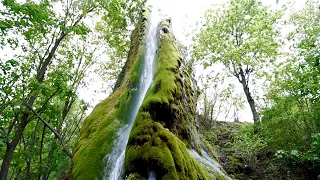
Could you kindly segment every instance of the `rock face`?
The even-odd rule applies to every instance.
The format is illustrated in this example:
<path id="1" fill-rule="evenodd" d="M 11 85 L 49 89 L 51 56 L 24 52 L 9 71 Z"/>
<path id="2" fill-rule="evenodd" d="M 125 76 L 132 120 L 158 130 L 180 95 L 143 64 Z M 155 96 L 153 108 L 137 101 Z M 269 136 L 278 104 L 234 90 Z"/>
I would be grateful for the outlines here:
<path id="1" fill-rule="evenodd" d="M 216 172 L 216 170 L 203 166 L 190 154 L 190 148 L 202 155 L 204 147 L 208 153 L 210 148 L 204 146 L 197 136 L 195 128 L 195 104 L 194 99 L 195 93 L 192 87 L 190 77 L 183 65 L 171 28 L 171 19 L 166 19 L 159 23 L 158 44 L 154 80 L 144 99 L 137 115 L 130 134 L 125 155 L 124 177 L 129 177 L 135 179 L 149 178 L 151 172 L 158 179 L 225 179 L 223 174 Z M 149 9 L 144 9 L 141 17 L 131 37 L 131 46 L 126 64 L 123 69 L 115 86 L 114 91 L 107 99 L 98 104 L 84 122 L 80 135 L 73 151 L 74 156 L 72 167 L 72 173 L 73 179 L 102 179 L 105 163 L 104 157 L 111 152 L 119 129 L 125 125 L 130 111 L 130 104 L 135 100 L 133 97 L 138 84 L 142 61 L 144 60 L 146 36 L 149 16 Z"/>

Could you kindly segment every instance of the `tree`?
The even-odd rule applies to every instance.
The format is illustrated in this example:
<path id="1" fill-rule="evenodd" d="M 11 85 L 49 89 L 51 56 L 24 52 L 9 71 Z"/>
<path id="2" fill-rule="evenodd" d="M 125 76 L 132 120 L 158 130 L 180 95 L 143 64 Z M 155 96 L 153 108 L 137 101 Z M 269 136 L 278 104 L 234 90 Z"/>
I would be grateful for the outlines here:
<path id="1" fill-rule="evenodd" d="M 34 109 L 42 118 L 47 120 L 55 130 L 63 135 L 65 140 L 70 138 L 70 133 L 65 126 L 72 121 L 68 117 L 71 111 L 82 113 L 84 109 L 80 108 L 72 110 L 75 102 L 79 105 L 83 104 L 77 95 L 77 89 L 82 83 L 87 70 L 94 63 L 97 56 L 95 50 L 99 43 L 106 43 L 110 49 L 121 50 L 126 46 L 128 26 L 134 22 L 134 17 L 143 1 L 132 1 L 126 2 L 118 0 L 114 1 L 50 1 L 46 0 L 36 1 L 30 1 L 19 3 L 14 0 L 2 0 L 0 31 L 0 49 L 9 50 L 14 54 L 1 57 L 0 86 L 2 90 L 0 97 L 1 126 L 0 137 L 5 147 L 5 153 L 1 148 L 2 162 L 0 174 L 0 179 L 4 180 L 8 178 L 9 169 L 15 150 L 19 150 L 27 165 L 26 178 L 31 179 L 30 169 L 35 145 L 36 136 L 41 136 L 40 153 L 40 170 L 42 159 L 42 148 L 51 148 L 48 154 L 48 160 L 56 148 L 55 141 L 50 140 L 52 145 L 44 146 L 46 137 L 55 138 L 47 133 L 44 125 L 42 134 L 36 133 L 39 128 L 39 123 L 35 123 L 34 119 L 40 119 L 30 109 Z M 91 18 L 105 24 L 109 31 L 98 41 L 88 37 L 95 29 L 94 24 L 88 25 L 87 21 Z M 17 179 L 21 173 L 21 166 L 11 170 L 11 177 L 15 172 Z M 48 178 L 51 172 L 47 172 L 44 179 Z M 81 118 L 73 123 L 78 124 Z M 81 43 L 86 46 L 76 46 Z"/>
<path id="2" fill-rule="evenodd" d="M 277 149 L 281 148 L 286 150 L 297 149 L 303 149 L 311 144 L 311 134 L 319 132 L 320 128 L 319 115 L 320 103 L 319 89 L 320 79 L 320 44 L 319 35 L 320 31 L 319 18 L 319 3 L 315 3 L 311 1 L 306 4 L 303 10 L 292 13 L 288 23 L 295 28 L 289 34 L 288 39 L 291 45 L 290 52 L 285 61 L 281 62 L 278 66 L 269 89 L 267 96 L 270 101 L 270 107 L 263 110 L 263 122 L 267 128 L 265 128 L 265 134 L 270 137 L 273 148 Z M 272 128 L 272 132 L 267 130 Z M 282 126 L 286 126 L 285 130 Z"/>
<path id="3" fill-rule="evenodd" d="M 195 65 L 193 59 L 191 59 L 191 57 L 192 49 L 190 45 L 184 45 L 182 41 L 177 40 L 178 48 L 179 48 L 179 52 L 183 60 L 183 62 L 186 67 L 189 74 L 194 74 L 194 67 Z"/>
<path id="4" fill-rule="evenodd" d="M 196 43 L 194 50 L 194 54 L 197 60 L 201 62 L 206 67 L 216 63 L 222 63 L 230 76 L 234 76 L 241 84 L 250 107 L 255 124 L 259 122 L 259 117 L 253 95 L 249 88 L 252 78 L 263 75 L 263 69 L 267 67 L 270 62 L 274 61 L 277 56 L 277 48 L 280 46 L 276 39 L 279 34 L 275 29 L 276 22 L 281 14 L 278 12 L 272 12 L 260 2 L 255 0 L 231 0 L 230 4 L 224 4 L 221 8 L 207 10 L 204 16 L 204 23 L 196 37 Z"/>

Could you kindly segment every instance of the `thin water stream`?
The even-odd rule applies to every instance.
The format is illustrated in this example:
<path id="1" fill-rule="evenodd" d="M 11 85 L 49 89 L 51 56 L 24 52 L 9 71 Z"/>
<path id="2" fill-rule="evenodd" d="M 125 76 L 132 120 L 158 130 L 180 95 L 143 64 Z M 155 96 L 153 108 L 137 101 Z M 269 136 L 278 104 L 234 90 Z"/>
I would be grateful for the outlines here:
<path id="1" fill-rule="evenodd" d="M 103 179 L 114 180 L 121 180 L 122 175 L 124 167 L 125 151 L 130 133 L 133 124 L 139 109 L 148 90 L 153 81 L 154 71 L 155 67 L 155 58 L 157 47 L 158 42 L 157 33 L 157 26 L 160 21 L 160 17 L 158 11 L 152 10 L 150 15 L 149 22 L 149 26 L 146 43 L 145 50 L 145 56 L 143 61 L 142 72 L 140 76 L 140 82 L 134 95 L 133 100 L 129 114 L 128 123 L 117 132 L 118 139 L 114 141 L 115 143 L 114 147 L 111 153 L 105 157 L 106 161 L 106 167 L 104 173 Z"/>
<path id="2" fill-rule="evenodd" d="M 217 161 L 212 158 L 202 149 L 201 150 L 202 156 L 198 154 L 195 150 L 191 149 L 188 149 L 189 153 L 204 167 L 205 167 L 210 170 L 208 171 L 212 171 L 215 173 L 211 173 L 211 176 L 216 177 L 217 173 L 218 174 L 222 177 L 227 180 L 231 180 L 231 179 L 224 171 L 222 167 Z"/>

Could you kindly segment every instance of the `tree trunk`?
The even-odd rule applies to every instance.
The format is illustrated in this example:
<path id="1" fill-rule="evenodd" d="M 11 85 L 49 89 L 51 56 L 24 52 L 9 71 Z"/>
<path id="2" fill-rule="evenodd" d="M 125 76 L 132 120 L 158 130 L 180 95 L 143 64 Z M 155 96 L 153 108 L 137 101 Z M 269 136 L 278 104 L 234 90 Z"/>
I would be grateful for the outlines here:
<path id="1" fill-rule="evenodd" d="M 48 180 L 50 175 L 52 171 L 52 168 L 51 168 L 53 164 L 54 157 L 53 157 L 55 149 L 57 149 L 57 144 L 55 139 L 54 142 L 53 140 L 50 146 L 50 151 L 49 149 L 46 165 L 47 169 L 46 170 L 42 176 L 42 179 L 40 180 Z"/>
<path id="2" fill-rule="evenodd" d="M 259 119 L 258 114 L 256 110 L 255 102 L 250 92 L 248 85 L 248 81 L 245 77 L 245 75 L 241 67 L 240 69 L 240 73 L 239 73 L 241 77 L 241 78 L 242 79 L 238 78 L 241 83 L 243 87 L 243 89 L 247 99 L 247 101 L 249 104 L 253 117 L 254 123 L 257 124 L 259 123 Z"/>
<path id="3" fill-rule="evenodd" d="M 18 180 L 21 170 L 22 169 L 19 169 L 15 178 L 15 180 Z"/>
<path id="4" fill-rule="evenodd" d="M 7 143 L 7 146 L 5 154 L 3 160 L 0 173 L 0 179 L 3 180 L 7 180 L 7 179 L 9 168 L 13 153 L 16 147 L 22 136 L 24 128 L 26 127 L 26 124 L 24 124 L 20 123 L 17 131 L 15 135 L 15 138 L 9 143 Z"/>
<path id="5" fill-rule="evenodd" d="M 11 174 L 9 179 L 11 180 L 12 179 L 14 174 L 14 169 Z"/>
<path id="6" fill-rule="evenodd" d="M 242 83 L 245 94 L 248 102 L 250 106 L 251 111 L 253 116 L 253 119 L 255 124 L 259 123 L 259 119 L 257 111 L 256 112 L 255 102 L 249 90 L 249 88 L 246 84 Z"/>
<path id="7" fill-rule="evenodd" d="M 17 131 L 15 132 L 14 139 L 10 142 L 7 143 L 7 146 L 6 151 L 4 155 L 3 162 L 1 167 L 0 176 L 0 180 L 7 180 L 7 179 L 9 168 L 12 158 L 13 153 L 23 134 L 24 130 L 28 123 L 28 119 L 30 112 L 30 110 L 26 107 L 21 118 L 21 120 L 19 124 L 18 125 Z M 37 96 L 32 96 L 27 103 L 28 104 L 31 106 L 34 104 L 36 97 Z"/>
<path id="8" fill-rule="evenodd" d="M 6 180 L 7 178 L 9 167 L 13 152 L 14 148 L 11 147 L 11 144 L 7 144 L 7 146 L 4 158 L 3 159 L 1 170 L 0 174 L 1 180 Z"/>

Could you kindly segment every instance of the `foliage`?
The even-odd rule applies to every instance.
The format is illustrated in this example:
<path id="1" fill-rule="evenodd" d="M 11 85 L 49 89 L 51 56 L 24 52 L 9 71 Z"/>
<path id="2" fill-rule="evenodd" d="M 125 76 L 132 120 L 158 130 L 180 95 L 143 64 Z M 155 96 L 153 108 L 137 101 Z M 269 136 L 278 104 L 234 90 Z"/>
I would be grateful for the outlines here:
<path id="1" fill-rule="evenodd" d="M 315 164 L 320 165 L 320 156 L 319 158 L 320 150 L 320 145 L 319 147 L 320 141 L 320 134 L 318 133 L 312 135 L 312 141 L 310 149 L 305 152 L 302 152 L 298 150 L 284 151 L 286 150 L 278 150 L 275 155 L 278 159 L 286 158 L 290 160 L 291 161 L 301 162 L 306 161 L 310 161 L 314 163 Z"/>
<path id="2" fill-rule="evenodd" d="M 299 178 L 306 179 L 317 178 L 319 166 L 318 134 L 320 130 L 320 100 L 319 95 L 320 75 L 319 66 L 320 62 L 319 39 L 320 28 L 319 23 L 319 1 L 308 1 L 302 10 L 292 12 L 288 12 L 289 18 L 286 24 L 278 24 L 284 19 L 278 19 L 282 12 L 272 11 L 258 3 L 253 8 L 252 12 L 259 12 L 266 8 L 265 15 L 269 16 L 269 20 L 257 22 L 251 27 L 250 24 L 243 29 L 250 27 L 252 31 L 244 32 L 249 34 L 258 27 L 260 23 L 265 25 L 269 24 L 270 29 L 260 29 L 259 33 L 253 34 L 243 39 L 243 46 L 232 46 L 232 43 L 237 43 L 237 36 L 238 28 L 237 24 L 221 30 L 227 24 L 231 24 L 238 19 L 242 19 L 241 24 L 261 16 L 248 16 L 246 11 L 240 9 L 252 0 L 240 3 L 229 13 L 229 8 L 241 1 L 231 1 L 230 4 L 213 10 L 209 10 L 205 16 L 205 23 L 200 32 L 199 37 L 196 42 L 200 45 L 194 51 L 204 65 L 211 66 L 215 62 L 222 62 L 229 75 L 235 75 L 233 67 L 243 68 L 236 63 L 247 63 L 249 68 L 254 67 L 250 73 L 250 81 L 254 78 L 260 80 L 264 79 L 262 75 L 266 75 L 264 71 L 269 71 L 266 80 L 267 92 L 261 113 L 262 122 L 254 131 L 252 126 L 247 126 L 232 133 L 232 140 L 227 147 L 224 143 L 220 149 L 222 153 L 221 158 L 223 163 L 229 172 L 234 173 L 245 179 L 253 178 L 260 175 L 275 179 L 283 178 L 290 179 Z M 246 54 L 250 48 L 260 49 L 258 45 L 269 46 L 260 50 L 266 50 L 266 57 L 254 58 L 247 58 Z M 281 41 L 275 25 L 290 26 L 288 35 Z M 247 174 L 239 169 L 244 164 L 250 165 L 250 163 L 257 164 L 256 169 Z M 231 14 L 238 14 L 235 18 L 225 22 L 223 18 Z M 223 133 L 216 131 L 217 135 L 214 140 L 228 137 Z M 258 42 L 259 38 L 269 33 L 273 40 L 266 38 Z M 280 42 L 287 42 L 287 45 L 280 46 Z M 277 51 L 286 52 L 280 56 Z M 228 166 L 228 161 L 234 166 Z M 234 61 L 237 56 L 239 61 Z M 233 149 L 237 150 L 232 155 Z"/>
<path id="3" fill-rule="evenodd" d="M 202 131 L 203 136 L 205 137 L 206 141 L 210 142 L 213 146 L 217 155 L 219 162 L 227 172 L 228 174 L 232 174 L 235 178 L 240 179 L 245 179 L 254 178 L 254 176 L 245 176 L 248 174 L 255 174 L 265 168 L 261 161 L 261 152 L 265 149 L 266 145 L 261 135 L 254 133 L 255 128 L 253 124 L 249 123 L 229 122 L 218 121 L 212 128 L 208 130 Z M 274 172 L 271 172 L 269 177 L 272 176 Z M 267 162 L 267 159 L 262 160 Z"/>
<path id="4" fill-rule="evenodd" d="M 234 149 L 235 157 L 236 157 L 243 160 L 243 163 L 247 165 L 250 169 L 255 167 L 255 166 L 257 162 L 257 153 L 262 150 L 261 149 L 265 147 L 265 144 L 262 138 L 259 134 L 255 133 L 255 125 L 251 124 L 248 124 L 243 126 L 237 131 L 233 132 L 231 144 L 231 148 Z"/>
<path id="5" fill-rule="evenodd" d="M 222 62 L 226 67 L 231 76 L 238 74 L 237 69 L 233 69 L 233 66 L 237 66 L 240 64 L 249 66 L 254 71 L 262 68 L 268 60 L 271 61 L 275 59 L 277 52 L 278 43 L 274 40 L 277 34 L 273 27 L 275 22 L 279 17 L 279 13 L 277 12 L 268 13 L 268 9 L 259 2 L 254 0 L 249 1 L 233 0 L 230 3 L 216 9 L 210 9 L 205 14 L 205 22 L 197 40 L 198 46 L 195 50 L 195 56 L 207 66 L 211 65 L 216 62 Z"/>
<path id="6" fill-rule="evenodd" d="M 112 82 L 108 84 L 113 86 L 115 83 L 127 58 L 130 42 L 130 35 L 132 31 L 133 27 L 137 22 L 137 20 L 140 15 L 139 13 L 144 4 L 147 0 L 133 0 L 127 1 L 118 0 L 112 1 L 105 8 L 109 10 L 104 12 L 102 16 L 102 20 L 97 22 L 95 28 L 99 33 L 99 37 L 107 42 L 109 46 L 105 46 L 103 51 L 107 56 L 107 60 L 102 60 L 98 65 L 100 67 L 95 70 L 105 81 Z"/>
<path id="7" fill-rule="evenodd" d="M 305 4 L 307 5 L 302 10 L 292 13 L 287 23 L 294 26 L 293 30 L 288 34 L 287 38 L 291 45 L 290 47 L 291 51 L 288 55 L 285 60 L 279 63 L 273 77 L 267 96 L 270 105 L 264 109 L 261 128 L 261 134 L 265 139 L 269 151 L 276 152 L 276 163 L 280 171 L 288 177 L 306 177 L 315 178 L 318 174 L 315 169 L 319 168 L 318 153 L 317 147 L 320 128 L 319 119 L 320 100 L 319 95 L 320 74 L 319 67 L 319 59 L 320 55 L 319 46 L 319 39 L 320 27 L 318 21 L 319 11 L 318 7 L 320 3 L 311 1 Z"/>
<path id="8" fill-rule="evenodd" d="M 279 64 L 278 69 L 274 75 L 274 79 L 271 84 L 268 97 L 272 104 L 262 112 L 264 124 L 262 132 L 268 139 L 270 145 L 275 149 L 282 149 L 286 150 L 297 149 L 303 149 L 306 145 L 311 143 L 311 134 L 316 133 L 320 131 L 319 113 L 320 105 L 319 89 L 320 79 L 320 73 L 318 65 L 320 56 L 318 35 L 320 32 L 320 27 L 316 17 L 320 14 L 316 4 L 309 2 L 303 10 L 293 13 L 289 22 L 297 27 L 289 34 L 288 39 L 292 41 L 292 46 L 296 51 L 283 62 Z M 283 126 L 287 126 L 284 130 Z M 307 19 L 311 21 L 304 21 Z"/>
<path id="9" fill-rule="evenodd" d="M 186 67 L 188 73 L 190 74 L 194 74 L 194 69 L 195 63 L 191 56 L 192 52 L 192 48 L 189 46 L 182 43 L 181 41 L 177 40 L 177 44 L 179 49 L 179 52 L 183 61 L 183 62 Z"/>
<path id="10" fill-rule="evenodd" d="M 317 172 L 320 167 L 320 133 L 317 133 L 312 135 L 312 140 L 311 147 L 304 151 L 301 151 L 296 149 L 290 150 L 292 151 L 279 150 L 276 152 L 275 157 L 279 160 L 279 164 L 281 165 L 285 165 L 290 168 L 286 170 L 289 172 L 287 173 L 291 174 L 291 169 L 295 169 L 295 168 L 303 166 L 307 166 L 308 168 L 307 173 L 310 173 L 314 175 L 312 176 L 317 176 L 319 172 Z"/>

